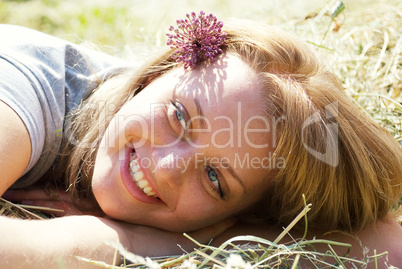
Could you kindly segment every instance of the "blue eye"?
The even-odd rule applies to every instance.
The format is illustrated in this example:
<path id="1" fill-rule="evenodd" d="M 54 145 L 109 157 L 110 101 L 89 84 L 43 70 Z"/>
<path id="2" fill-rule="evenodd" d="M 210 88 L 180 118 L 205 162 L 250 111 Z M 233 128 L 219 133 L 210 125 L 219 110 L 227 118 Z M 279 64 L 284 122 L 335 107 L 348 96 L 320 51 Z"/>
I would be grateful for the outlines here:
<path id="1" fill-rule="evenodd" d="M 188 128 L 188 121 L 189 117 L 186 108 L 177 100 L 175 101 L 171 101 L 171 103 L 174 108 L 174 114 L 176 118 L 182 127 L 186 132 Z"/>
<path id="2" fill-rule="evenodd" d="M 207 171 L 208 177 L 211 182 L 214 186 L 214 188 L 217 193 L 219 193 L 219 195 L 223 200 L 224 194 L 222 190 L 218 176 L 218 175 L 213 168 L 209 168 Z"/>
<path id="3" fill-rule="evenodd" d="M 187 122 L 185 118 L 185 117 L 181 111 L 177 108 L 176 110 L 176 114 L 175 112 L 177 120 L 180 122 L 181 126 L 185 129 L 187 129 Z"/>
<path id="4" fill-rule="evenodd" d="M 219 188 L 219 181 L 218 176 L 215 171 L 211 168 L 208 171 L 208 176 L 211 182 L 218 188 Z"/>

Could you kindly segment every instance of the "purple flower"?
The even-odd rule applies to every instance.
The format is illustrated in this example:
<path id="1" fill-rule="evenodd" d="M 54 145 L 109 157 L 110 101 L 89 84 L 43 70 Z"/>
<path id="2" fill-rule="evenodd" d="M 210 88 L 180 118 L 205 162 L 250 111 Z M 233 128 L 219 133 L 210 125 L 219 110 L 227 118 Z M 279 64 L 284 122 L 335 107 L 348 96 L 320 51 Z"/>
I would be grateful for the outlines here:
<path id="1" fill-rule="evenodd" d="M 174 33 L 167 33 L 167 43 L 172 49 L 176 49 L 176 53 L 171 57 L 178 62 L 184 62 L 184 68 L 194 68 L 197 63 L 208 59 L 212 62 L 215 60 L 216 56 L 222 53 L 222 48 L 225 44 L 226 33 L 221 31 L 223 24 L 221 21 L 217 21 L 217 18 L 211 14 L 207 16 L 202 10 L 198 16 L 194 12 L 186 15 L 187 19 L 180 19 L 176 21 L 177 25 L 177 29 L 170 25 L 169 31 Z"/>

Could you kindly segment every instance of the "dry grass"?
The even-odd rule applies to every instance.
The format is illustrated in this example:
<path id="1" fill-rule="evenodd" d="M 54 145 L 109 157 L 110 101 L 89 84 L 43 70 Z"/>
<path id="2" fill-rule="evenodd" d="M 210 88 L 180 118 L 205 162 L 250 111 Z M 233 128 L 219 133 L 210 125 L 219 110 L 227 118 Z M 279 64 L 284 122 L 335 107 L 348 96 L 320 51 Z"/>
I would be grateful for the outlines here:
<path id="1" fill-rule="evenodd" d="M 364 268 L 370 263 L 376 263 L 379 259 L 388 253 L 375 254 L 371 256 L 365 255 L 364 259 L 360 260 L 349 257 L 349 253 L 352 247 L 350 244 L 315 238 L 309 241 L 304 237 L 285 244 L 277 244 L 285 235 L 290 234 L 294 225 L 304 217 L 307 223 L 307 214 L 310 209 L 311 205 L 307 205 L 304 209 L 284 231 L 272 242 L 263 238 L 252 236 L 241 236 L 233 237 L 217 247 L 200 244 L 187 235 L 188 239 L 196 243 L 200 247 L 187 255 L 164 257 L 151 259 L 142 257 L 126 251 L 120 244 L 111 244 L 109 245 L 117 250 L 130 264 L 124 264 L 124 268 L 153 268 L 157 269 L 166 268 L 187 268 L 191 269 L 200 268 L 216 268 L 239 269 L 264 268 L 281 268 L 285 269 L 306 268 Z M 79 260 L 93 264 L 103 268 L 122 268 L 117 266 L 106 264 L 102 262 L 94 261 L 81 257 L 77 257 Z M 322 252 L 315 250 L 315 246 L 321 244 L 326 244 L 330 251 Z M 337 246 L 343 247 L 347 250 L 343 253 L 337 252 L 333 249 Z M 237 242 L 249 242 L 245 244 L 235 243 Z"/>
<path id="2" fill-rule="evenodd" d="M 348 95 L 352 97 L 358 105 L 392 133 L 396 139 L 402 143 L 402 16 L 402 3 L 388 1 L 388 3 L 375 4 L 359 11 L 345 12 L 336 17 L 328 24 L 329 16 L 324 16 L 325 12 L 321 12 L 313 18 L 304 21 L 294 26 L 294 31 L 304 37 L 328 58 L 329 65 L 342 81 Z"/>

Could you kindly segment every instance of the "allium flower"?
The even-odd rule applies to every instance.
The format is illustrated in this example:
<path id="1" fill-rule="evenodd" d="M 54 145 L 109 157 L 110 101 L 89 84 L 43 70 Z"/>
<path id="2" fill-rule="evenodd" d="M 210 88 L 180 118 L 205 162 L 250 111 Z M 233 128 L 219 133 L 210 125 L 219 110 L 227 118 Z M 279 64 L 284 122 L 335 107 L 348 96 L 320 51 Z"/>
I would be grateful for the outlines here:
<path id="1" fill-rule="evenodd" d="M 191 68 L 195 67 L 197 63 L 208 59 L 212 62 L 215 60 L 216 56 L 220 54 L 225 43 L 226 33 L 221 31 L 223 24 L 221 21 L 217 21 L 217 18 L 211 14 L 207 16 L 202 10 L 198 16 L 193 11 L 191 14 L 187 14 L 187 19 L 180 19 L 176 21 L 178 28 L 170 26 L 169 31 L 173 31 L 173 34 L 167 33 L 168 38 L 167 43 L 172 49 L 177 49 L 175 54 L 171 57 L 178 62 L 184 62 L 184 68 L 190 67 Z"/>

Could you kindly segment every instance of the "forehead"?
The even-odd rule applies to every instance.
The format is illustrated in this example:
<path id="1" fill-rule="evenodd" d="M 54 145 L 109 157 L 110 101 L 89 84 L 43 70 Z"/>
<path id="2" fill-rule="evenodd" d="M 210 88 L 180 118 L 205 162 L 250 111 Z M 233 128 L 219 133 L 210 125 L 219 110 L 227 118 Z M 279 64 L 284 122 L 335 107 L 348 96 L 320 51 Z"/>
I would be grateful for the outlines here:
<path id="1" fill-rule="evenodd" d="M 211 130 L 212 138 L 223 143 L 228 139 L 227 135 L 229 134 L 229 138 L 238 141 L 237 145 L 229 144 L 239 150 L 254 150 L 255 141 L 261 144 L 262 140 L 266 140 L 270 127 L 265 111 L 267 105 L 262 93 L 263 89 L 258 76 L 252 68 L 238 56 L 234 54 L 225 54 L 218 58 L 217 61 L 211 64 L 203 64 L 196 68 L 187 70 L 180 68 L 174 69 L 168 78 L 172 84 L 173 95 L 181 100 L 187 100 L 186 104 L 191 103 L 195 103 L 198 108 L 198 112 L 194 110 L 194 106 L 190 105 L 191 115 L 197 115 L 201 110 L 203 115 L 203 119 L 208 122 L 208 126 Z M 261 132 L 255 132 L 254 129 L 259 129 Z"/>
<path id="2" fill-rule="evenodd" d="M 253 114 L 261 114 L 263 110 L 262 92 L 258 77 L 249 65 L 237 56 L 233 54 L 226 54 L 220 56 L 213 64 L 202 64 L 198 67 L 194 69 L 190 69 L 186 70 L 181 68 L 174 69 L 170 75 L 171 83 L 172 81 L 175 95 L 183 98 L 195 98 L 201 103 L 205 103 L 205 106 L 213 108 L 217 112 L 228 115 L 232 110 L 234 104 L 241 102 L 244 108 L 252 108 Z"/>

